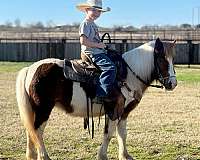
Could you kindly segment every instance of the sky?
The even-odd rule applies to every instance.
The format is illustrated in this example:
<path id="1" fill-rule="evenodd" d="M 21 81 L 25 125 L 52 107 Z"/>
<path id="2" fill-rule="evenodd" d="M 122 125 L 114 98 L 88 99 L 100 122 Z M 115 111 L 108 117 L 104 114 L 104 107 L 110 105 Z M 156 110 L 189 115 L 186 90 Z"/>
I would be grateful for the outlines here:
<path id="1" fill-rule="evenodd" d="M 193 25 L 200 23 L 200 0 L 103 0 L 103 7 L 110 7 L 112 12 L 103 13 L 99 19 L 95 22 L 100 26 L 104 27 L 123 26 L 127 26 L 131 25 L 137 27 L 148 25 L 179 25 L 185 23 Z M 53 21 L 57 25 L 61 25 L 79 23 L 83 20 L 85 15 L 81 12 L 77 10 L 75 6 L 79 3 L 87 1 L 85 0 L 0 0 L 0 24 L 5 24 L 5 22 L 13 22 L 17 19 L 20 20 L 22 25 L 39 22 L 39 21 L 45 24 L 49 21 Z"/>

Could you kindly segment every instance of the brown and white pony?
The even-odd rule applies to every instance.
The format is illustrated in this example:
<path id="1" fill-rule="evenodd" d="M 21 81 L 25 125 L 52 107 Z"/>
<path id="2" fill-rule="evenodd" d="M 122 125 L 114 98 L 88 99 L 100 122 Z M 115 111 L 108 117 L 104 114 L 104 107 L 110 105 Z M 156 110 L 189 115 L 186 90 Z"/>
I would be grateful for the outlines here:
<path id="1" fill-rule="evenodd" d="M 79 82 L 74 82 L 65 78 L 63 74 L 63 67 L 64 61 L 59 59 L 45 59 L 34 63 L 31 66 L 21 69 L 18 75 L 16 83 L 16 94 L 21 118 L 26 129 L 27 137 L 27 143 L 26 158 L 29 160 L 35 159 L 40 160 L 48 160 L 50 159 L 46 151 L 43 139 L 43 132 L 50 114 L 54 106 L 60 107 L 65 110 L 69 114 L 74 116 L 87 117 L 87 105 L 86 94 Z M 121 90 L 125 98 L 124 114 L 122 116 L 120 120 L 113 121 L 109 120 L 108 125 L 107 132 L 104 133 L 103 141 L 98 153 L 98 160 L 104 160 L 108 159 L 107 152 L 108 145 L 113 135 L 114 131 L 117 131 L 117 135 L 119 146 L 119 160 L 130 160 L 134 159 L 128 154 L 126 147 L 126 137 L 127 133 L 126 130 L 127 118 L 131 110 L 133 110 L 140 101 L 144 92 L 154 80 L 159 80 L 167 90 L 172 90 L 176 87 L 177 83 L 173 65 L 174 43 L 162 42 L 158 39 L 156 41 L 152 41 L 132 50 L 129 51 L 123 54 L 123 58 L 127 65 L 127 76 L 124 84 Z M 103 116 L 104 111 L 101 111 L 101 104 L 93 104 L 93 116 L 99 116 L 100 112 Z"/>

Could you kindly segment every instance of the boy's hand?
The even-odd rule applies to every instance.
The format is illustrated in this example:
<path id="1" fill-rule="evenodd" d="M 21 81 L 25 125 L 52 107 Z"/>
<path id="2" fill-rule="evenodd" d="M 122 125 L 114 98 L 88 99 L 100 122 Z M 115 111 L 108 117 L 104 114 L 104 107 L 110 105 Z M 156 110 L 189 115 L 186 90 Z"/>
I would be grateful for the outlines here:
<path id="1" fill-rule="evenodd" d="M 102 42 L 98 43 L 98 48 L 100 48 L 105 49 L 106 47 L 107 46 L 103 43 Z"/>

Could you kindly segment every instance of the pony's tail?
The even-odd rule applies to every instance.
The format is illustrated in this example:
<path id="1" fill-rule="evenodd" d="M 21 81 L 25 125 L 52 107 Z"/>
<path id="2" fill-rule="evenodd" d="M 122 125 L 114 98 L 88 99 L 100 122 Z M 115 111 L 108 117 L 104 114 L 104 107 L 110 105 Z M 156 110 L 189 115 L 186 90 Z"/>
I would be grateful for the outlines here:
<path id="1" fill-rule="evenodd" d="M 21 69 L 18 74 L 16 82 L 16 96 L 19 109 L 21 119 L 30 136 L 33 143 L 37 146 L 39 145 L 38 142 L 38 136 L 37 132 L 34 127 L 35 115 L 35 114 L 32 109 L 32 107 L 30 103 L 28 94 L 25 87 L 26 80 L 27 74 L 29 68 L 28 67 L 24 67 L 26 68 Z"/>

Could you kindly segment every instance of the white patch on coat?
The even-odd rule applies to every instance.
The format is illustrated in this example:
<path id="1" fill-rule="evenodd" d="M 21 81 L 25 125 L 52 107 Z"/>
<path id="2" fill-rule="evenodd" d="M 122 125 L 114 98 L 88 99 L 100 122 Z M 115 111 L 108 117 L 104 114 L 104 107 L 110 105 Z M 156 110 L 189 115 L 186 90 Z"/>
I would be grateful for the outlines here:
<path id="1" fill-rule="evenodd" d="M 148 81 L 150 77 L 152 72 L 154 69 L 154 49 L 155 41 L 153 41 L 142 45 L 139 47 L 124 53 L 123 56 L 123 58 L 130 67 L 132 71 L 133 71 L 144 80 L 147 81 Z"/>
<path id="2" fill-rule="evenodd" d="M 71 114 L 74 116 L 79 116 L 83 117 L 82 116 L 86 117 L 87 115 L 87 101 L 85 92 L 81 86 L 80 88 L 80 83 L 76 82 L 74 82 L 73 85 L 73 94 L 71 104 L 73 106 L 74 112 Z M 102 105 L 100 104 L 93 104 L 93 116 L 99 116 L 101 108 Z M 89 102 L 90 108 L 89 107 L 90 115 L 91 117 L 91 102 L 89 98 Z M 103 111 L 102 109 L 102 113 L 104 113 Z"/>
<path id="3" fill-rule="evenodd" d="M 167 59 L 169 63 L 169 67 L 168 71 L 169 75 L 169 80 L 168 81 L 172 83 L 172 89 L 173 89 L 177 86 L 177 82 L 175 73 L 173 64 L 172 59 L 170 56 L 168 59 L 167 57 Z"/>
<path id="4" fill-rule="evenodd" d="M 125 106 L 133 100 L 135 93 L 140 96 L 142 97 L 143 92 L 145 88 L 144 89 L 144 85 L 132 72 L 132 71 L 145 81 L 147 82 L 148 81 L 151 79 L 151 73 L 153 72 L 154 68 L 154 49 L 155 41 L 151 41 L 151 42 L 144 44 L 139 47 L 129 51 L 123 54 L 123 58 L 132 70 L 128 69 L 128 72 L 126 82 L 127 84 L 130 88 L 132 92 L 129 92 L 126 87 L 122 87 L 121 90 L 123 94 L 126 98 Z"/>

